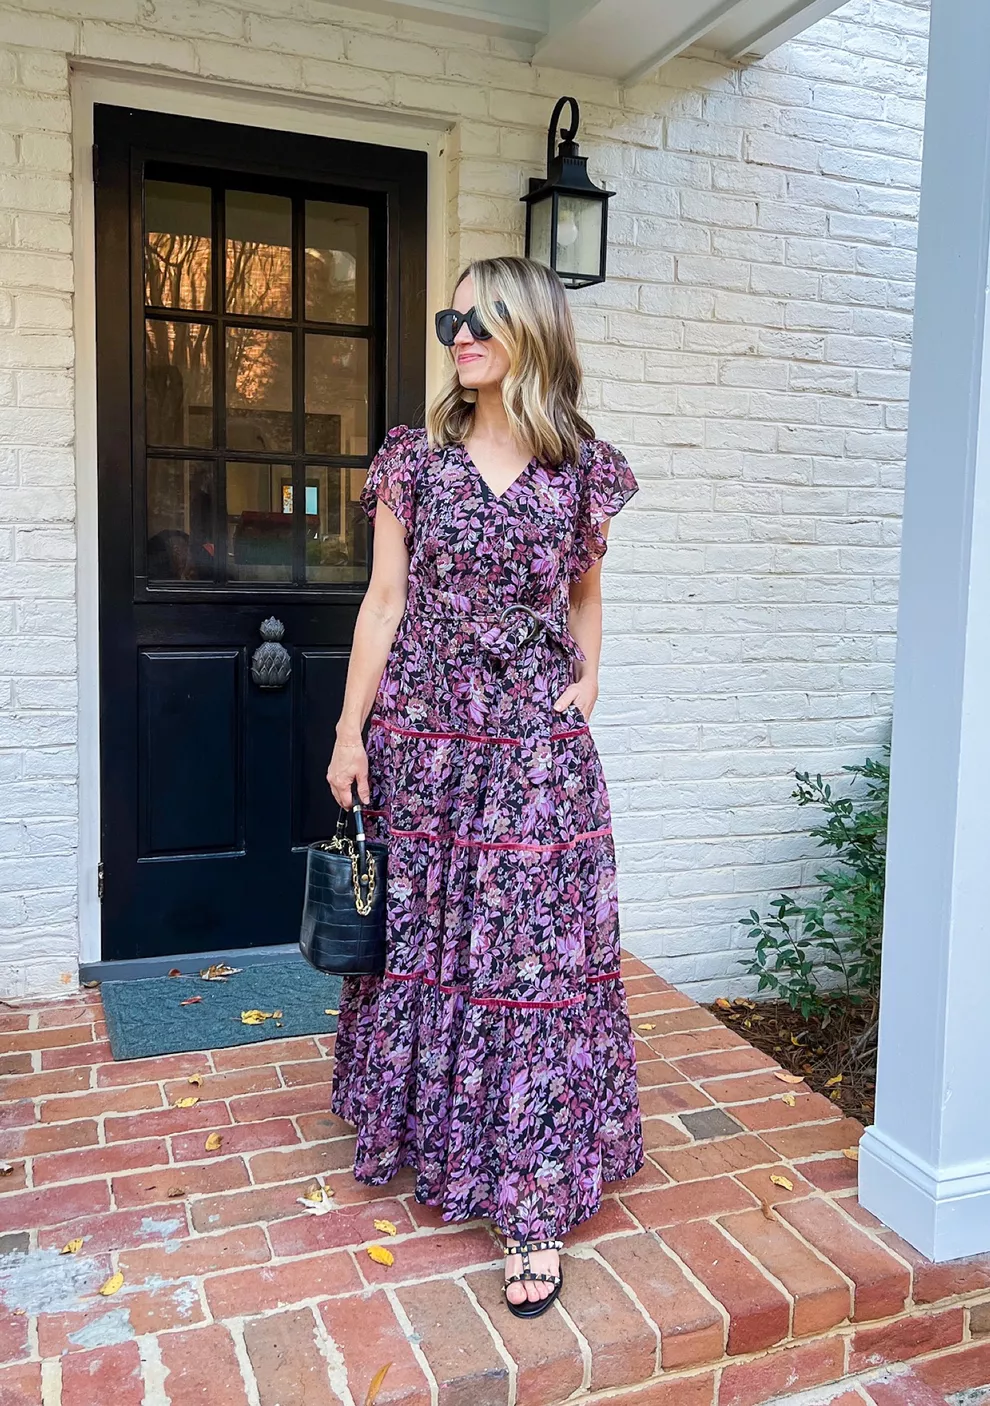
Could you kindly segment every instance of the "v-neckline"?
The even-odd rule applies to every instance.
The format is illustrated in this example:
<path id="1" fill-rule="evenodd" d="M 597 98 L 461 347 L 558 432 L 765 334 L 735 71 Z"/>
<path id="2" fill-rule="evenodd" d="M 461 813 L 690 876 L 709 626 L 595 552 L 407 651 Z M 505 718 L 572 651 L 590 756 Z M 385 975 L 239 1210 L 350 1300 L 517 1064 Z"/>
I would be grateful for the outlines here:
<path id="1" fill-rule="evenodd" d="M 483 475 L 471 456 L 464 443 L 460 442 L 459 446 L 464 461 L 470 472 L 472 472 L 490 499 L 497 503 L 504 502 L 538 461 L 537 456 L 533 456 L 501 494 L 497 494 Z"/>

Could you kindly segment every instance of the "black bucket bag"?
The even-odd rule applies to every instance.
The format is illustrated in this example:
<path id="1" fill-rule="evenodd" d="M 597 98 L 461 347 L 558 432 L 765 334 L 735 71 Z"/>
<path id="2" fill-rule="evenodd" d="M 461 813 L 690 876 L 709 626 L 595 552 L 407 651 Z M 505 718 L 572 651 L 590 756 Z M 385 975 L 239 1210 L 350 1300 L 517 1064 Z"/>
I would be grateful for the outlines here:
<path id="1" fill-rule="evenodd" d="M 342 805 L 333 839 L 308 846 L 305 898 L 300 936 L 300 951 L 309 963 L 323 972 L 344 976 L 378 975 L 384 972 L 386 963 L 386 935 L 387 843 L 365 838 L 362 809 L 355 787 L 352 808 L 355 825 L 354 838 L 346 834 L 348 809 Z"/>

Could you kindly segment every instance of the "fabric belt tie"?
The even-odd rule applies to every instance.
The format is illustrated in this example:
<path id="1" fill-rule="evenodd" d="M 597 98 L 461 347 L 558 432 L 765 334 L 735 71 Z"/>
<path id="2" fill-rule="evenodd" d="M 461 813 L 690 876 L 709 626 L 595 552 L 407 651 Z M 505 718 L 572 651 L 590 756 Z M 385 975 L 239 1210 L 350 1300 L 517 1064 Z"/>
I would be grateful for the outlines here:
<path id="1" fill-rule="evenodd" d="M 545 637 L 559 647 L 566 656 L 582 662 L 587 657 L 563 620 L 550 612 L 542 613 L 522 602 L 510 601 L 499 611 L 480 611 L 473 609 L 470 597 L 428 588 L 410 590 L 408 607 L 412 613 L 434 616 L 452 629 L 465 628 L 476 634 L 479 645 L 487 655 L 502 662 L 506 662 Z"/>

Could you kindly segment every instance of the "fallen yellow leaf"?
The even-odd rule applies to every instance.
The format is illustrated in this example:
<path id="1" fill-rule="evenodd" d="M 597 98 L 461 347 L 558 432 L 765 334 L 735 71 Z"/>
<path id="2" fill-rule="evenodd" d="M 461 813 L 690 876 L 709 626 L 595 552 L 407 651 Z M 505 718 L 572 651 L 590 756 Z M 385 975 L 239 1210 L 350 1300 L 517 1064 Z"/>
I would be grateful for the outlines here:
<path id="1" fill-rule="evenodd" d="M 222 1136 L 218 1133 L 212 1133 L 206 1138 L 205 1147 L 205 1151 L 215 1151 L 220 1149 L 222 1145 Z"/>
<path id="2" fill-rule="evenodd" d="M 839 1073 L 826 1081 L 825 1086 L 827 1088 L 832 1088 L 842 1083 L 843 1075 Z"/>
<path id="3" fill-rule="evenodd" d="M 851 1147 L 842 1149 L 842 1155 L 850 1160 L 857 1161 L 859 1160 L 859 1151 L 858 1147 Z"/>
<path id="4" fill-rule="evenodd" d="M 241 1015 L 241 1023 L 245 1025 L 262 1025 L 267 1019 L 273 1018 L 274 1013 L 251 1009 L 253 1010 L 243 1011 Z"/>
<path id="5" fill-rule="evenodd" d="M 179 1108 L 188 1108 L 193 1106 L 199 1102 L 198 1096 L 190 1096 L 177 1099 L 173 1106 Z"/>
<path id="6" fill-rule="evenodd" d="M 789 1084 L 795 1084 L 804 1082 L 802 1076 L 781 1070 L 775 1072 L 774 1077 L 782 1082 Z"/>
<path id="7" fill-rule="evenodd" d="M 331 1016 L 339 1016 L 341 1010 L 329 1008 L 325 1010 L 325 1014 Z"/>
<path id="8" fill-rule="evenodd" d="M 82 1248 L 84 1241 L 80 1238 L 68 1241 L 59 1253 L 63 1255 L 75 1254 Z"/>
<path id="9" fill-rule="evenodd" d="M 218 963 L 210 966 L 199 973 L 203 980 L 222 981 L 227 980 L 229 976 L 239 973 L 242 969 L 235 968 L 231 967 L 225 963 Z"/>
<path id="10" fill-rule="evenodd" d="M 782 1100 L 788 1107 L 796 1107 L 796 1099 L 794 1095 L 790 1093 L 782 1094 Z"/>
<path id="11" fill-rule="evenodd" d="M 773 1174 L 770 1178 L 771 1183 L 786 1190 L 791 1191 L 795 1188 L 793 1182 L 783 1175 Z"/>
<path id="12" fill-rule="evenodd" d="M 383 1384 L 386 1376 L 392 1364 L 391 1362 L 381 1367 L 376 1373 L 369 1386 L 364 1402 L 364 1406 L 374 1406 Z"/>
<path id="13" fill-rule="evenodd" d="M 651 1023 L 643 1023 L 637 1026 L 638 1030 L 647 1032 L 651 1031 L 655 1029 L 655 1024 Z"/>
<path id="14" fill-rule="evenodd" d="M 832 1101 L 839 1102 L 842 1096 L 840 1088 L 834 1088 L 829 1096 Z"/>
<path id="15" fill-rule="evenodd" d="M 187 1081 L 189 1085 L 196 1086 L 201 1086 L 203 1082 L 203 1076 L 197 1073 L 189 1076 Z"/>
<path id="16" fill-rule="evenodd" d="M 322 1186 L 316 1185 L 306 1190 L 303 1195 L 303 1199 L 318 1205 L 324 1198 L 325 1192 Z"/>
<path id="17" fill-rule="evenodd" d="M 715 1000 L 714 1005 L 721 1010 L 731 1010 L 732 1008 L 731 1002 L 726 998 L 722 997 Z"/>
<path id="18" fill-rule="evenodd" d="M 368 1248 L 367 1252 L 369 1256 L 374 1262 L 388 1267 L 394 1263 L 394 1255 L 388 1250 L 381 1246 L 375 1245 Z"/>
<path id="19" fill-rule="evenodd" d="M 374 1220 L 374 1228 L 390 1236 L 395 1236 L 397 1233 L 397 1228 L 390 1220 Z"/>
<path id="20" fill-rule="evenodd" d="M 107 1279 L 107 1280 L 98 1291 L 101 1296 L 111 1296 L 115 1294 L 122 1288 L 124 1281 L 124 1275 L 119 1271 Z"/>

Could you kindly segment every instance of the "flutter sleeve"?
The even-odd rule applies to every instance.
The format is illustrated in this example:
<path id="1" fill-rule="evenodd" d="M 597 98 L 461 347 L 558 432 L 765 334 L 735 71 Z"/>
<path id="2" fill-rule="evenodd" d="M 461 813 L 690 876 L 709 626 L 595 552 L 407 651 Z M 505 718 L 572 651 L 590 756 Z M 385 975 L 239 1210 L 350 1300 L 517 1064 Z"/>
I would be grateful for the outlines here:
<path id="1" fill-rule="evenodd" d="M 404 525 L 407 548 L 411 548 L 414 534 L 417 479 L 425 432 L 404 426 L 399 426 L 389 431 L 383 444 L 369 466 L 359 497 L 360 502 L 370 522 L 374 524 L 378 500 L 383 501 Z"/>
<path id="2" fill-rule="evenodd" d="M 570 581 L 577 581 L 607 552 L 607 542 L 601 531 L 602 524 L 620 511 L 639 489 L 639 485 L 625 457 L 613 446 L 603 441 L 590 441 L 582 461 L 581 492 L 574 532 L 570 568 Z"/>

